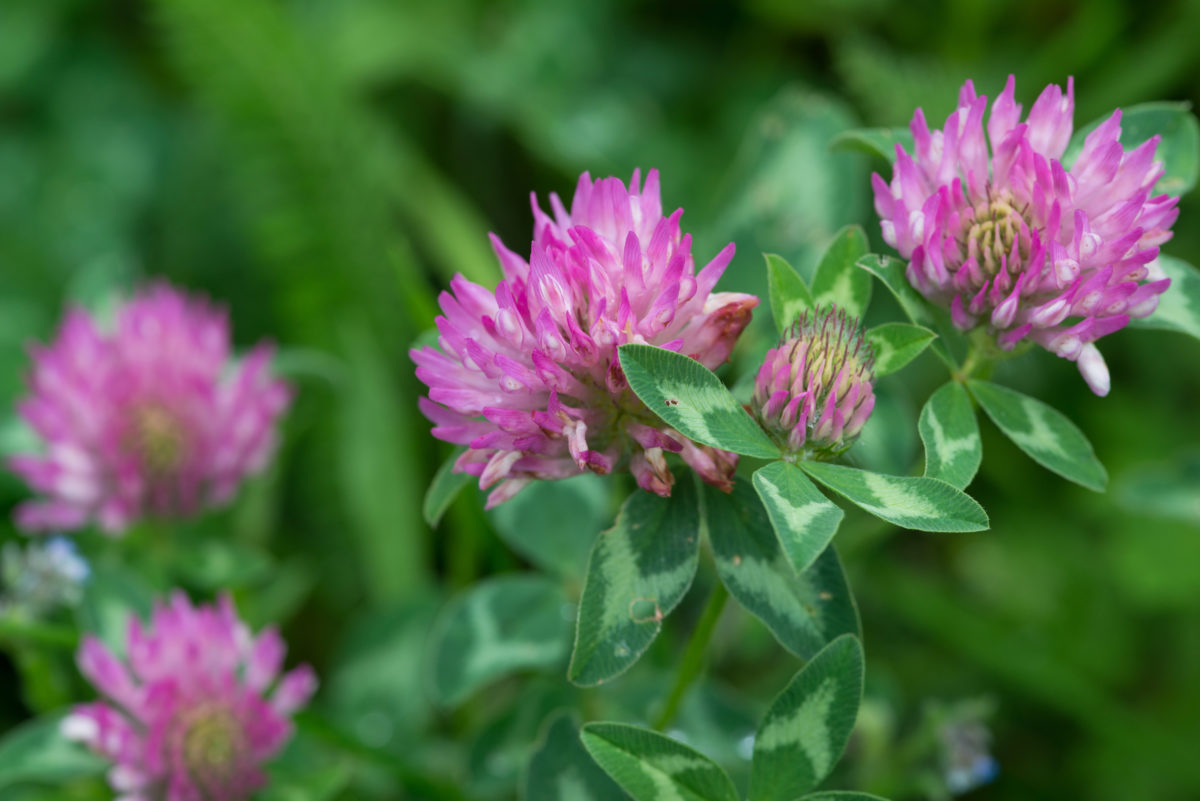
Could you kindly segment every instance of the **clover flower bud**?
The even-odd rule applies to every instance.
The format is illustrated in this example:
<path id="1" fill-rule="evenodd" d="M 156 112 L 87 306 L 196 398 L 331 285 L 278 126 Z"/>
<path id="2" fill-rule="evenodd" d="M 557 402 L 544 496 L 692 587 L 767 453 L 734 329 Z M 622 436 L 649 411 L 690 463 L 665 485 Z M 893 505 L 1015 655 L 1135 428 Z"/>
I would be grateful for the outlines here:
<path id="1" fill-rule="evenodd" d="M 752 408 L 761 425 L 788 454 L 810 459 L 830 459 L 847 450 L 863 428 L 874 406 L 873 377 L 874 353 L 864 336 L 858 320 L 834 305 L 804 312 L 785 334 L 778 346 L 768 351 L 756 378 Z"/>

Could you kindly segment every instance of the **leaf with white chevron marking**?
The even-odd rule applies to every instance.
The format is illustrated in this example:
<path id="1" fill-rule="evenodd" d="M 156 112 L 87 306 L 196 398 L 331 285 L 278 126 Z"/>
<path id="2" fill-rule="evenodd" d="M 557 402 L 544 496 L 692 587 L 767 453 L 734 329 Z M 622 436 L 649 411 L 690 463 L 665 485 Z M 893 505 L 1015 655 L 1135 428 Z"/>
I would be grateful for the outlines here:
<path id="1" fill-rule="evenodd" d="M 554 668 L 567 656 L 570 640 L 568 602 L 559 583 L 538 574 L 500 575 L 479 583 L 450 603 L 441 618 L 432 639 L 432 684 L 437 700 L 446 705 L 456 704 L 484 685 L 515 670 L 537 668 Z"/>
<path id="2" fill-rule="evenodd" d="M 925 450 L 925 476 L 945 481 L 960 489 L 965 489 L 972 481 L 982 460 L 982 445 L 977 420 L 967 391 L 959 382 L 951 381 L 934 392 L 921 411 L 918 428 Z"/>
<path id="3" fill-rule="evenodd" d="M 626 501 L 613 527 L 599 534 L 591 551 L 579 610 L 575 643 L 567 677 L 578 686 L 593 686 L 609 680 L 628 669 L 641 656 L 661 630 L 663 618 L 678 604 L 691 584 L 698 565 L 700 525 L 697 491 L 691 475 L 684 473 L 676 481 L 669 499 L 636 489 Z"/>
<path id="4" fill-rule="evenodd" d="M 635 801 L 738 801 L 737 791 L 725 771 L 701 753 L 666 736 L 645 728 L 617 723 L 600 722 L 584 725 L 582 736 L 584 745 L 595 760 Z"/>
<path id="5" fill-rule="evenodd" d="M 835 304 L 850 315 L 860 318 L 865 314 L 870 301 L 873 281 L 856 266 L 857 260 L 867 254 L 870 245 L 861 226 L 851 225 L 840 230 L 823 255 L 813 276 L 812 293 L 814 305 Z"/>
<path id="6" fill-rule="evenodd" d="M 796 465 L 784 461 L 776 461 L 761 468 L 754 473 L 752 481 L 766 511 L 783 551 L 798 574 L 807 569 L 825 549 L 834 536 L 844 515 L 843 511 L 823 495 Z"/>
<path id="7" fill-rule="evenodd" d="M 1107 474 L 1086 437 L 1066 416 L 1041 401 L 1002 386 L 984 381 L 972 380 L 967 383 L 971 393 L 999 429 L 1023 451 L 1041 465 L 1065 478 L 1095 491 L 1103 491 L 1107 483 Z"/>
<path id="8" fill-rule="evenodd" d="M 697 442 L 744 455 L 767 459 L 779 458 L 779 449 L 713 373 L 694 359 L 665 349 L 646 345 L 626 344 L 619 347 L 620 362 L 631 388 L 647 407 L 668 424 Z"/>
<path id="9" fill-rule="evenodd" d="M 1178 331 L 1200 339 L 1200 270 L 1188 262 L 1165 255 L 1159 255 L 1158 262 L 1164 274 L 1172 280 L 1167 290 L 1160 296 L 1157 308 L 1149 317 L 1131 320 L 1130 325 L 1134 327 Z"/>
<path id="10" fill-rule="evenodd" d="M 936 337 L 935 333 L 923 327 L 904 323 L 887 323 L 867 330 L 865 336 L 874 353 L 875 359 L 873 372 L 877 378 L 898 371 L 923 352 Z"/>
<path id="11" fill-rule="evenodd" d="M 790 801 L 815 787 L 828 775 L 842 755 L 856 719 L 863 692 L 864 663 L 861 645 L 854 636 L 844 636 L 835 640 L 806 664 L 773 703 L 760 725 L 755 739 L 749 795 L 750 801 Z"/>
<path id="12" fill-rule="evenodd" d="M 592 759 L 581 743 L 579 727 L 573 712 L 563 709 L 550 715 L 544 726 L 540 743 L 530 755 L 521 780 L 521 801 L 625 801 L 626 795 Z"/>
<path id="13" fill-rule="evenodd" d="M 704 495 L 707 527 L 719 578 L 740 605 L 763 622 L 785 648 L 802 659 L 809 658 L 842 633 L 859 633 L 858 615 L 844 572 L 832 545 L 827 546 L 803 572 L 798 575 L 773 534 L 762 503 L 744 482 L 738 482 L 729 495 L 707 486 Z"/>
<path id="14" fill-rule="evenodd" d="M 769 303 L 777 332 L 781 333 L 790 326 L 801 313 L 811 308 L 813 304 L 812 294 L 803 279 L 785 259 L 775 254 L 765 254 L 768 274 L 768 289 Z"/>
<path id="15" fill-rule="evenodd" d="M 891 476 L 823 462 L 801 462 L 802 469 L 818 482 L 842 495 L 869 513 L 900 527 L 933 532 L 968 532 L 988 529 L 988 516 L 975 500 L 947 482 L 925 477 Z"/>

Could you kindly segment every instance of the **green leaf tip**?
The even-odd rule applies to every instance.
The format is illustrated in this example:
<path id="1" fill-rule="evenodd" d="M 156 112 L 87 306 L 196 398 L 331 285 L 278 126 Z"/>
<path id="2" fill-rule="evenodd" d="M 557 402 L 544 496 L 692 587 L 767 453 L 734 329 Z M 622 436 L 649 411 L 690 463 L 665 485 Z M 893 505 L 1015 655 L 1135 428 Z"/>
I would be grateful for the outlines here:
<path id="1" fill-rule="evenodd" d="M 874 516 L 904 528 L 933 532 L 969 532 L 985 530 L 989 527 L 988 515 L 975 500 L 947 482 L 935 478 L 886 475 L 844 466 L 819 462 L 801 462 L 800 467 L 818 482 L 840 494 Z"/>
<path id="2" fill-rule="evenodd" d="M 1092 446 L 1080 429 L 1064 415 L 1043 402 L 1003 386 L 982 380 L 969 380 L 968 390 L 1004 435 L 1042 466 L 1073 482 L 1092 490 L 1100 492 L 1105 490 L 1108 478 L 1105 469 L 1096 457 Z"/>
<path id="3" fill-rule="evenodd" d="M 738 801 L 739 796 L 727 773 L 707 756 L 669 737 L 649 729 L 621 723 L 595 722 L 583 726 L 581 740 L 593 759 L 636 801 Z"/>

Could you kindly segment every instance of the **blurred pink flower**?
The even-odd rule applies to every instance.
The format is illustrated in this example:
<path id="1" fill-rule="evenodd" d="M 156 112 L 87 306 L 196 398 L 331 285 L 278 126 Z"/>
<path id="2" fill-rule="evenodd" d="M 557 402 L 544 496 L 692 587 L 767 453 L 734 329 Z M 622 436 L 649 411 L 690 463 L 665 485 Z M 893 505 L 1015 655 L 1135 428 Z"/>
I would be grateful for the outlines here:
<path id="1" fill-rule="evenodd" d="M 835 306 L 828 306 L 805 313 L 795 321 L 778 346 L 768 351 L 757 375 L 751 407 L 764 428 L 787 453 L 813 458 L 831 458 L 847 450 L 861 431 L 874 407 L 873 379 L 874 353 L 864 337 L 858 320 Z"/>
<path id="2" fill-rule="evenodd" d="M 602 473 L 629 468 L 642 489 L 668 496 L 673 479 L 663 454 L 676 451 L 708 483 L 728 487 L 737 456 L 697 444 L 665 425 L 630 391 L 616 355 L 619 344 L 649 343 L 691 356 L 712 369 L 726 360 L 759 299 L 747 294 L 711 292 L 735 252 L 732 242 L 696 274 L 689 235 L 680 233 L 681 209 L 663 217 L 657 170 L 649 171 L 643 188 L 636 170 L 628 188 L 616 177 L 593 181 L 586 173 L 580 177 L 570 212 L 551 194 L 552 218 L 531 198 L 536 230 L 528 262 L 491 237 L 505 276 L 494 293 L 457 275 L 440 298 L 439 346 L 412 351 L 418 378 L 431 388 L 420 409 L 434 422 L 434 436 L 469 447 L 455 469 L 479 476 L 481 489 L 500 483 L 487 499 L 489 508 L 508 499 L 533 479 L 562 479 L 586 471 Z"/>
<path id="3" fill-rule="evenodd" d="M 875 202 L 885 241 L 909 259 L 907 278 L 926 297 L 950 309 L 954 324 L 963 331 L 986 325 L 1002 349 L 1010 349 L 1026 337 L 1059 356 L 1074 361 L 1095 394 L 1107 395 L 1110 383 L 1107 367 L 1094 341 L 1125 326 L 1130 319 L 1150 315 L 1169 283 L 1154 261 L 1177 216 L 1177 198 L 1152 192 L 1165 168 L 1155 158 L 1157 135 L 1127 153 L 1119 143 L 1120 109 L 1087 136 L 1081 152 L 1069 171 L 1060 163 L 1072 135 L 1073 81 L 1068 81 L 1066 95 L 1056 84 L 1045 88 L 1022 123 L 1020 106 L 1014 102 L 1014 80 L 1011 75 L 1002 94 L 992 103 L 985 139 L 983 118 L 988 98 L 977 95 L 970 80 L 961 90 L 958 109 L 947 119 L 944 130 L 930 132 L 919 108 L 910 124 L 916 143 L 912 157 L 899 146 L 891 184 L 873 175 Z"/>
<path id="4" fill-rule="evenodd" d="M 31 394 L 20 402 L 18 411 L 44 444 L 41 453 L 14 456 L 8 466 L 45 497 L 22 504 L 15 513 L 18 525 L 27 530 L 79 529 L 95 520 L 106 531 L 119 534 L 142 516 L 189 516 L 205 506 L 222 504 L 231 498 L 243 478 L 263 468 L 276 446 L 275 422 L 289 404 L 290 390 L 270 374 L 271 347 L 259 344 L 241 363 L 231 362 L 229 326 L 224 312 L 158 283 L 116 309 L 112 331 L 104 331 L 84 310 L 70 310 L 52 345 L 32 348 Z"/>
<path id="5" fill-rule="evenodd" d="M 280 676 L 286 647 L 275 629 L 267 629 L 255 638 L 238 618 L 227 595 L 211 606 L 193 606 L 182 592 L 176 591 L 168 604 L 156 604 L 148 631 L 136 617 L 130 619 L 123 661 L 94 637 L 86 636 L 76 656 L 81 672 L 98 688 L 103 700 L 77 706 L 60 724 L 64 737 L 84 743 L 114 764 L 107 777 L 122 801 L 243 801 L 267 783 L 261 765 L 281 749 L 292 734 L 291 715 L 308 701 L 317 686 L 314 673 L 305 665 Z"/>

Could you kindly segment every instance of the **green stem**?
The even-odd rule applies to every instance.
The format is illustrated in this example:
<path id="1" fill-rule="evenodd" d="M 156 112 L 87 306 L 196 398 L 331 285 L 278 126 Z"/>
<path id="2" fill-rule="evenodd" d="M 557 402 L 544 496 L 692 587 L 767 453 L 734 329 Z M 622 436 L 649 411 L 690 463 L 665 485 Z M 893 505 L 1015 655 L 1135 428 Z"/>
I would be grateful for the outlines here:
<path id="1" fill-rule="evenodd" d="M 973 377 L 989 379 L 997 363 L 1018 356 L 1030 348 L 1029 341 L 1024 341 L 1011 350 L 1004 350 L 999 347 L 991 334 L 983 327 L 974 329 L 969 336 L 969 346 L 967 356 L 961 367 L 951 370 L 954 381 L 962 383 Z"/>
<path id="2" fill-rule="evenodd" d="M 973 374 L 982 362 L 981 351 L 972 344 L 968 352 L 967 357 L 961 367 L 953 372 L 953 378 L 960 383 L 965 383 Z"/>
<path id="3" fill-rule="evenodd" d="M 653 725 L 656 730 L 663 730 L 672 721 L 687 690 L 703 669 L 706 648 L 728 597 L 728 591 L 718 579 L 694 630 L 690 641 L 681 661 L 674 685 Z"/>
<path id="4" fill-rule="evenodd" d="M 985 378 L 989 376 L 995 361 L 1009 355 L 998 348 L 989 334 L 982 328 L 976 328 L 969 336 L 969 345 L 967 355 L 961 367 L 956 370 L 952 371 L 953 378 L 960 383 L 964 383 L 978 372 Z"/>

